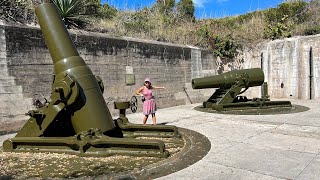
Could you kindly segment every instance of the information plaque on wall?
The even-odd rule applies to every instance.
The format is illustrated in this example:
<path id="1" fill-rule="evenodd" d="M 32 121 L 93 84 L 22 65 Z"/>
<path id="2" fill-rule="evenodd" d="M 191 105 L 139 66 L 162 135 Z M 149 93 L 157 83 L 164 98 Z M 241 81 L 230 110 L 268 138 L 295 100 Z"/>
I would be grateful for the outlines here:
<path id="1" fill-rule="evenodd" d="M 132 74 L 127 74 L 126 73 L 125 78 L 126 85 L 135 85 L 135 76 Z"/>

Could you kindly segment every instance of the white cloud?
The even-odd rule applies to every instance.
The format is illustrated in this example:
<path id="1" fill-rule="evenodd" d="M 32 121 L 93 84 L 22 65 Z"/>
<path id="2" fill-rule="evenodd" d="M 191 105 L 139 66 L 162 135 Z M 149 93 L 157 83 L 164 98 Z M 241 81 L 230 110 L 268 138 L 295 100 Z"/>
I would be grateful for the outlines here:
<path id="1" fill-rule="evenodd" d="M 210 1 L 208 0 L 193 0 L 194 3 L 196 7 L 204 7 L 204 4 Z"/>
<path id="2" fill-rule="evenodd" d="M 206 3 L 210 2 L 211 1 L 216 1 L 217 3 L 221 3 L 229 1 L 230 0 L 193 0 L 194 3 L 196 7 L 204 7 Z"/>

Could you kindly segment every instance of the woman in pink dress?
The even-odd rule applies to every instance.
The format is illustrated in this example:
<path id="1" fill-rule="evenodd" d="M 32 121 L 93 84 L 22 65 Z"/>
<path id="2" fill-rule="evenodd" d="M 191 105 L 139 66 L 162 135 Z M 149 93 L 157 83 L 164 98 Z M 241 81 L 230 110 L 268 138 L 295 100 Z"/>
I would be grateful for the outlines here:
<path id="1" fill-rule="evenodd" d="M 150 114 L 152 115 L 153 125 L 156 125 L 156 118 L 155 113 L 157 109 L 156 102 L 152 92 L 153 89 L 165 89 L 165 87 L 161 87 L 153 86 L 151 84 L 151 80 L 148 78 L 146 78 L 144 84 L 144 86 L 140 88 L 136 91 L 136 94 L 144 97 L 143 108 L 144 119 L 143 120 L 143 124 L 146 124 L 148 118 Z"/>

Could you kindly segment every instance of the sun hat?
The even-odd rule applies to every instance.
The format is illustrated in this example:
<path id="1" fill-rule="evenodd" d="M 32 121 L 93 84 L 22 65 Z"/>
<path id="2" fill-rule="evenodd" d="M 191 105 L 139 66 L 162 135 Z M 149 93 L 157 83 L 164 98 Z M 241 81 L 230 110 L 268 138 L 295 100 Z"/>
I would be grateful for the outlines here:
<path id="1" fill-rule="evenodd" d="M 146 82 L 150 82 L 151 84 L 151 82 L 150 78 L 147 78 L 143 81 Z"/>

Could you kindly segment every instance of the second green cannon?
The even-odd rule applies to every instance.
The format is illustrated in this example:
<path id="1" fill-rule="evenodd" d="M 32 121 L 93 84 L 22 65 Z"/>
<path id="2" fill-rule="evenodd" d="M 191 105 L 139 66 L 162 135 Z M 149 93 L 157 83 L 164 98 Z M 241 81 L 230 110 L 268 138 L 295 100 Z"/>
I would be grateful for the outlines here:
<path id="1" fill-rule="evenodd" d="M 287 107 L 291 108 L 292 106 L 290 101 L 270 101 L 268 93 L 268 89 L 267 84 L 264 80 L 264 74 L 261 68 L 254 68 L 250 69 L 235 70 L 218 75 L 192 79 L 192 89 L 198 89 L 217 88 L 210 98 L 205 102 L 202 103 L 205 108 L 212 108 L 213 110 L 222 111 L 233 109 L 243 110 L 244 109 L 257 109 L 266 108 L 283 107 Z M 251 87 L 255 87 L 256 86 L 261 86 L 261 98 L 257 98 L 249 99 L 245 96 L 239 96 Z"/>

